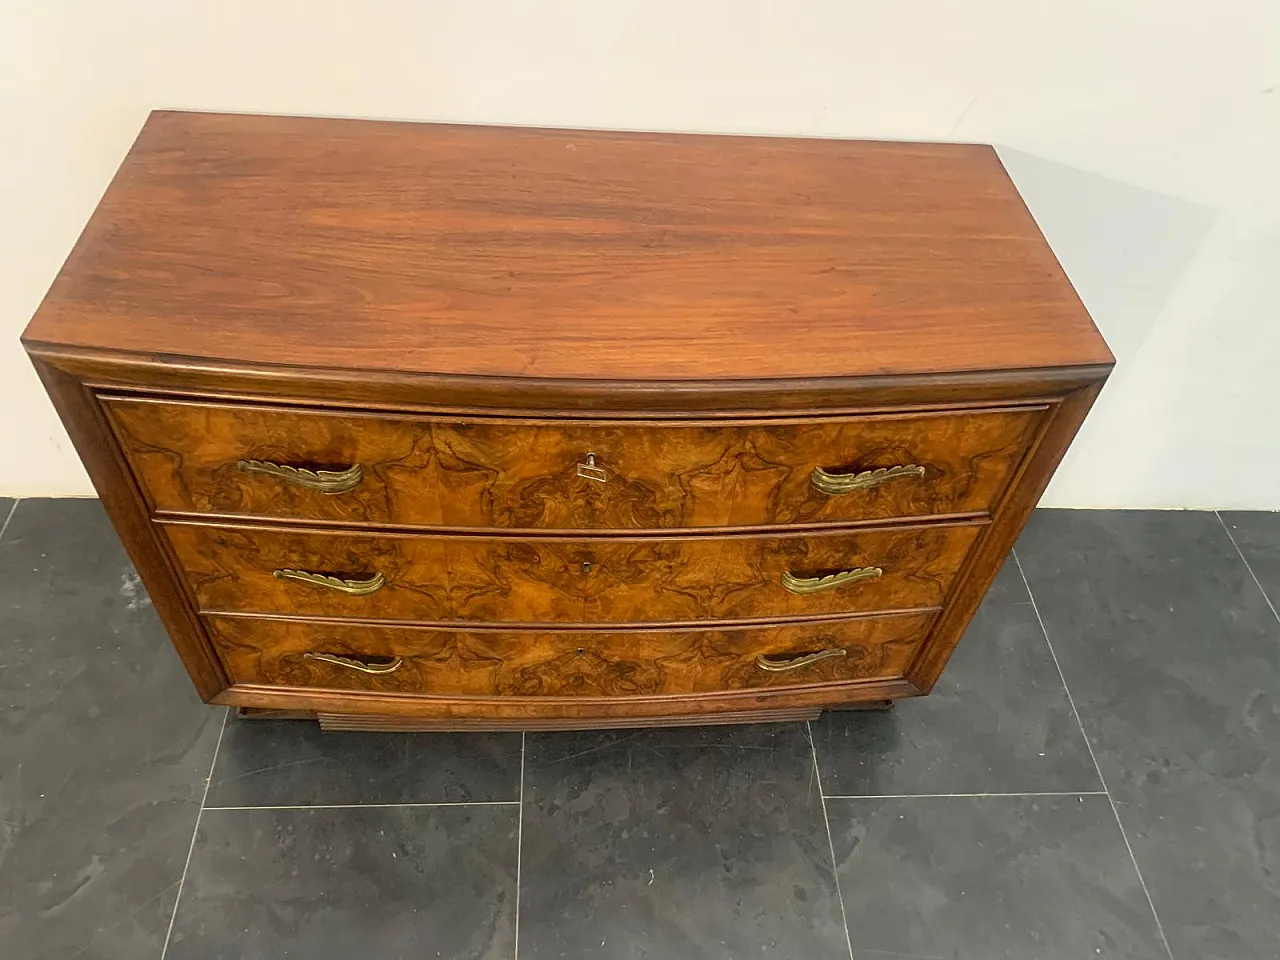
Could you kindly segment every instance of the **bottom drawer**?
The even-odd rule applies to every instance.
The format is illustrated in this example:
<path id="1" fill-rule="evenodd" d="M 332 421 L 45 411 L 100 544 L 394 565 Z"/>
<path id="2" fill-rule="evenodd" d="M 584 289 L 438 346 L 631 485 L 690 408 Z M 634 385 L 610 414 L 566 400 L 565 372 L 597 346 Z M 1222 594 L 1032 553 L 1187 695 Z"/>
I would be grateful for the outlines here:
<path id="1" fill-rule="evenodd" d="M 626 631 L 455 630 L 227 617 L 206 618 L 211 635 L 233 683 L 301 688 L 487 697 L 629 697 L 699 693 L 900 678 L 927 636 L 934 613 L 895 615 L 768 627 Z"/>

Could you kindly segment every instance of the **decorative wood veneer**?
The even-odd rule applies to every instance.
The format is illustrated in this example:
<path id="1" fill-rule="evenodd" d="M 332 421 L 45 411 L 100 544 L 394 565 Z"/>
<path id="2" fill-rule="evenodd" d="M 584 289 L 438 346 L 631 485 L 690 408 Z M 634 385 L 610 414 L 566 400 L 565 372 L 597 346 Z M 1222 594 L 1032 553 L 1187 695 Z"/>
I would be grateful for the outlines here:
<path id="1" fill-rule="evenodd" d="M 667 538 L 520 538 L 365 535 L 170 523 L 165 529 L 201 610 L 252 612 L 382 620 L 544 623 L 628 623 L 799 617 L 939 606 L 982 526 L 963 524 L 774 537 L 755 536 Z M 883 569 L 883 575 L 811 595 L 795 595 L 781 585 L 784 572 L 810 578 L 868 566 Z M 321 586 L 275 577 L 282 568 L 359 580 L 383 575 L 386 585 L 368 595 L 352 596 Z"/>
<path id="2" fill-rule="evenodd" d="M 635 697 L 798 686 L 833 682 L 901 678 L 933 620 L 933 614 L 908 614 L 765 628 L 609 632 L 595 631 L 470 631 L 213 617 L 206 621 L 233 682 L 289 687 L 491 697 Z M 393 673 L 371 674 L 304 656 L 316 652 L 368 658 L 403 658 Z M 758 656 L 780 659 L 834 649 L 845 653 L 780 673 L 765 671 L 755 663 Z"/>
<path id="3" fill-rule="evenodd" d="M 1113 359 L 989 146 L 522 129 L 157 112 L 147 123 L 22 339 L 200 695 L 210 702 L 314 716 L 330 729 L 529 729 L 801 719 L 820 710 L 929 692 L 1106 378 Z M 816 467 L 839 474 L 914 464 L 924 469 L 840 497 L 817 492 L 809 481 Z M 305 470 L 347 469 L 339 494 L 302 489 L 237 465 L 244 458 Z M 284 567 L 353 578 L 379 571 L 386 584 L 362 597 L 271 576 Z M 799 596 L 780 586 L 783 572 L 809 577 L 880 565 L 884 577 Z M 395 673 L 372 675 L 302 657 L 316 643 L 335 655 L 402 657 Z M 759 670 L 756 656 L 801 654 L 828 642 L 848 651 L 783 675 Z M 578 475 L 590 453 L 605 482 Z"/>
<path id="4" fill-rule="evenodd" d="M 1046 407 L 784 421 L 731 422 L 551 423 L 522 420 L 416 418 L 115 398 L 105 401 L 131 463 L 157 510 L 203 514 L 467 528 L 564 529 L 659 529 L 840 522 L 988 511 L 1002 492 L 1027 447 Z M 313 469 L 362 468 L 362 480 L 348 492 L 331 495 L 236 467 L 246 459 Z M 923 476 L 896 479 L 839 496 L 820 493 L 809 482 L 814 468 L 851 473 L 918 464 Z M 604 481 L 581 476 L 576 468 L 592 456 Z"/>

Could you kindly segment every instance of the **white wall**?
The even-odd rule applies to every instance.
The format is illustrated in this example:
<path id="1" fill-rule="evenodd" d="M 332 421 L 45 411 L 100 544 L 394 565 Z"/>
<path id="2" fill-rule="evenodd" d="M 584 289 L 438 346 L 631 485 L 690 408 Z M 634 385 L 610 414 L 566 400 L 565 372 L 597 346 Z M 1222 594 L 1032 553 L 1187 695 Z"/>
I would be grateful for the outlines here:
<path id="1" fill-rule="evenodd" d="M 481 0 L 221 0 L 203 5 L 156 0 L 9 0 L 0 14 L 0 495 L 83 494 L 91 490 L 16 341 L 148 111 L 160 107 L 675 130 L 968 140 L 995 142 L 1119 359 L 1119 368 L 1045 500 L 1059 506 L 1280 507 L 1280 5 L 1271 0 L 966 0 L 723 0 L 548 0 L 500 3 Z"/>

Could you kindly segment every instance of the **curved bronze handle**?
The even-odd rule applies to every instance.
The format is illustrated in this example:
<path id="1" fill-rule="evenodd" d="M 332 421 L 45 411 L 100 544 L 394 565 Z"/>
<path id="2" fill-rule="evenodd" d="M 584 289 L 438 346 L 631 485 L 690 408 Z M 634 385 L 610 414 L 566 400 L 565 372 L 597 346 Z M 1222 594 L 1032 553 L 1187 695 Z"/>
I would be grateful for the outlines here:
<path id="1" fill-rule="evenodd" d="M 386 657 L 372 657 L 364 660 L 342 655 L 319 652 L 308 652 L 303 654 L 304 658 L 311 659 L 365 673 L 377 675 L 394 673 L 404 662 L 400 656 Z"/>
<path id="2" fill-rule="evenodd" d="M 843 495 L 856 490 L 870 488 L 895 479 L 911 477 L 920 478 L 925 475 L 925 467 L 913 464 L 895 466 L 842 474 L 829 472 L 820 467 L 814 468 L 811 474 L 811 485 L 815 490 L 828 495 Z"/>
<path id="3" fill-rule="evenodd" d="M 293 569 L 278 569 L 273 572 L 274 578 L 292 580 L 326 588 L 354 596 L 362 596 L 374 593 L 386 584 L 386 580 L 382 573 L 376 572 L 369 578 L 361 580 L 342 579 L 334 576 Z"/>
<path id="4" fill-rule="evenodd" d="M 843 648 L 830 648 L 817 652 L 785 659 L 772 657 L 762 654 L 756 657 L 755 664 L 761 670 L 777 673 L 798 669 L 826 659 L 847 656 L 847 651 Z"/>
<path id="5" fill-rule="evenodd" d="M 239 459 L 236 466 L 243 472 L 260 473 L 275 477 L 288 484 L 332 495 L 349 492 L 362 482 L 363 472 L 360 464 L 355 464 L 341 471 L 315 470 L 253 459 Z"/>
<path id="6" fill-rule="evenodd" d="M 807 578 L 797 576 L 788 571 L 781 575 L 780 582 L 785 589 L 795 594 L 806 595 L 825 591 L 847 584 L 863 580 L 875 579 L 883 576 L 883 569 L 879 567 L 867 567 L 848 570 L 824 576 Z"/>

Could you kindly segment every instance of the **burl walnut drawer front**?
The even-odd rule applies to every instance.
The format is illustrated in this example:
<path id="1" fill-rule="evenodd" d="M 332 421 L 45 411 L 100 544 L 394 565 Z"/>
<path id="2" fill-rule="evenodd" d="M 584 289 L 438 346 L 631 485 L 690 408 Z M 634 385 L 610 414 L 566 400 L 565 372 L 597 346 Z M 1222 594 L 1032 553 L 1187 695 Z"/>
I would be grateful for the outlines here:
<path id="1" fill-rule="evenodd" d="M 710 692 L 901 677 L 932 623 L 934 614 L 906 614 L 780 627 L 606 633 L 594 631 L 458 631 L 219 617 L 206 618 L 210 633 L 233 682 L 290 687 L 448 695 L 550 697 L 622 697 Z"/>
<path id="2" fill-rule="evenodd" d="M 408 417 L 109 397 L 104 401 L 135 473 L 156 510 L 241 517 L 267 517 L 377 524 L 520 529 L 652 529 L 832 522 L 984 512 L 992 508 L 1027 448 L 1044 407 L 923 413 L 820 419 L 710 422 L 568 422 Z"/>
<path id="3" fill-rule="evenodd" d="M 195 524 L 169 524 L 165 527 L 201 610 L 389 620 L 594 623 L 779 618 L 934 607 L 940 604 L 981 526 L 977 524 L 948 524 L 806 535 L 587 539 L 412 535 L 363 535 Z"/>

